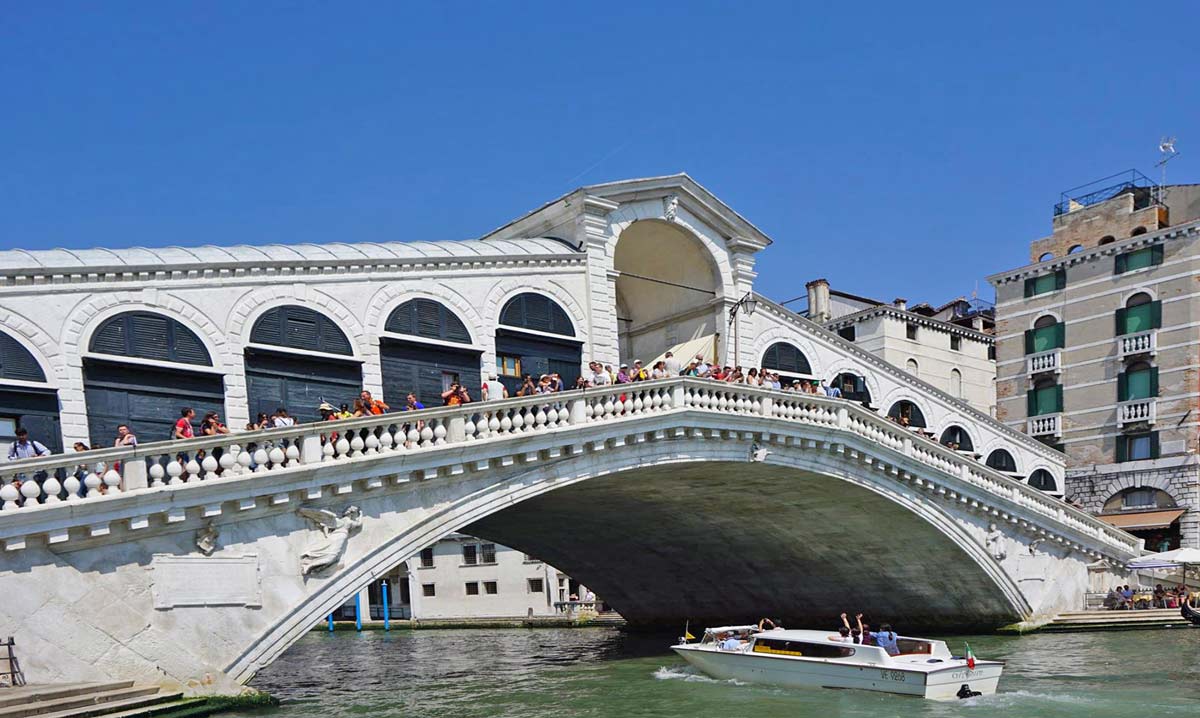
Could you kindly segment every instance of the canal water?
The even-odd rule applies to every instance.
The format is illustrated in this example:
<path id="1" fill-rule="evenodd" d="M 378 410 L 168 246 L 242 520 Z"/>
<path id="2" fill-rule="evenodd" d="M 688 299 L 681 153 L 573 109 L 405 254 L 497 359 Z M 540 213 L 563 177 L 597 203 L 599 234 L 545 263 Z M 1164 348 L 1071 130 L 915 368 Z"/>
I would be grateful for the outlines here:
<path id="1" fill-rule="evenodd" d="M 915 716 L 1003 716 L 1007 718 L 1158 718 L 1200 715 L 1200 630 L 1183 629 L 1086 634 L 1048 634 L 1019 637 L 967 637 L 977 656 L 1008 661 L 998 695 L 946 704 L 866 692 L 819 689 L 786 689 L 713 681 L 695 673 L 666 649 L 672 637 L 627 634 L 615 629 L 589 629 L 443 630 L 309 634 L 257 676 L 251 685 L 281 698 L 283 707 L 242 718 L 434 717 L 625 718 L 630 716 L 739 718 L 810 717 L 817 718 Z M 961 653 L 964 637 L 949 638 L 952 650 Z"/>

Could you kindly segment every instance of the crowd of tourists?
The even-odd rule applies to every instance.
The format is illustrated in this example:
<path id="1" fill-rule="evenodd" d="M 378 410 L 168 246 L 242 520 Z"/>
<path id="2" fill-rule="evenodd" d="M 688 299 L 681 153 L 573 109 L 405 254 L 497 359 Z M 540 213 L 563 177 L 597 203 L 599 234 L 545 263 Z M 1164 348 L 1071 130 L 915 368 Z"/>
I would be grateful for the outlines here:
<path id="1" fill-rule="evenodd" d="M 1113 610 L 1129 610 L 1168 609 L 1179 608 L 1189 600 L 1189 591 L 1186 587 L 1181 585 L 1164 588 L 1162 584 L 1158 584 L 1152 589 L 1145 587 L 1138 587 L 1132 588 L 1128 585 L 1119 585 L 1114 587 L 1107 593 L 1103 604 L 1106 609 Z"/>

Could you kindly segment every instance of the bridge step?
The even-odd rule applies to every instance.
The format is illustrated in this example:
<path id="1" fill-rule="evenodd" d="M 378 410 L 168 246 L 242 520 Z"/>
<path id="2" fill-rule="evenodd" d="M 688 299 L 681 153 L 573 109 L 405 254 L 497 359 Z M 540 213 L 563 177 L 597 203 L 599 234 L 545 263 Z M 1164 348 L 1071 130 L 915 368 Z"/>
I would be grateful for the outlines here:
<path id="1" fill-rule="evenodd" d="M 134 681 L 114 681 L 103 683 L 76 683 L 29 685 L 17 688 L 6 688 L 0 691 L 0 709 L 36 701 L 45 701 L 82 695 L 88 693 L 93 693 L 130 687 L 134 685 Z"/>
<path id="2" fill-rule="evenodd" d="M 130 683 L 118 688 L 112 689 L 102 684 L 99 690 L 90 690 L 72 695 L 55 697 L 43 700 L 28 700 L 23 703 L 0 708 L 0 718 L 27 718 L 33 716 L 40 718 L 88 718 L 175 701 L 182 697 L 182 692 L 162 693 L 158 686 L 140 686 Z"/>
<path id="3" fill-rule="evenodd" d="M 1046 632 L 1065 631 L 1132 630 L 1191 626 L 1176 609 L 1113 611 L 1109 610 L 1063 613 L 1038 630 Z"/>

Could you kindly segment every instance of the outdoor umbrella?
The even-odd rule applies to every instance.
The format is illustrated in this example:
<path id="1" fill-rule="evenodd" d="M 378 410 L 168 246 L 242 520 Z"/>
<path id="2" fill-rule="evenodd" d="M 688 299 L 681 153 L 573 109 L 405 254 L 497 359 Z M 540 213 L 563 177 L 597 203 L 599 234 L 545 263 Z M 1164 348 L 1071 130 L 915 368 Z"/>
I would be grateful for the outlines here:
<path id="1" fill-rule="evenodd" d="M 1186 567 L 1190 565 L 1200 565 L 1200 548 L 1181 548 L 1165 552 L 1148 554 L 1131 561 L 1126 565 L 1131 569 L 1148 569 Z"/>

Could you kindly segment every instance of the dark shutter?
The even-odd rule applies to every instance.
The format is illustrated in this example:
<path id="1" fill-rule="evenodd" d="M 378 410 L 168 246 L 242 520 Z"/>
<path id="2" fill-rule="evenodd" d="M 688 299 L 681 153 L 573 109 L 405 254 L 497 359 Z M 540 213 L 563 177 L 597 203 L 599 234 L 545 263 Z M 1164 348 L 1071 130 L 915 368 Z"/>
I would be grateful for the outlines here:
<path id="1" fill-rule="evenodd" d="M 764 354 L 761 366 L 766 369 L 794 374 L 811 375 L 811 367 L 807 359 L 799 349 L 792 345 L 784 342 L 780 342 L 770 346 Z"/>
<path id="2" fill-rule="evenodd" d="M 1031 389 L 1027 391 L 1027 416 L 1031 417 L 1037 415 L 1037 396 L 1036 389 Z"/>
<path id="3" fill-rule="evenodd" d="M 1024 280 L 1024 297 L 1029 298 L 1035 295 L 1035 286 L 1036 278 L 1028 278 Z"/>
<path id="4" fill-rule="evenodd" d="M 1161 300 L 1156 300 L 1151 303 L 1151 327 L 1155 329 L 1161 328 L 1162 324 L 1162 304 Z"/>
<path id="5" fill-rule="evenodd" d="M 1024 335 L 1025 339 L 1025 354 L 1030 354 L 1034 353 L 1034 330 L 1030 329 L 1025 331 Z"/>
<path id="6" fill-rule="evenodd" d="M 1155 431 L 1150 434 L 1150 458 L 1155 459 L 1160 458 L 1160 449 L 1159 432 Z"/>
<path id="7" fill-rule="evenodd" d="M 1120 274 L 1126 272 L 1126 262 L 1127 254 L 1119 254 L 1114 257 L 1114 274 Z"/>
<path id="8" fill-rule="evenodd" d="M 1156 244 L 1151 247 L 1151 265 L 1158 265 L 1163 263 L 1164 247 L 1160 244 Z"/>
<path id="9" fill-rule="evenodd" d="M 1055 332 L 1054 344 L 1055 348 L 1061 349 L 1065 347 L 1065 322 L 1060 322 L 1055 325 L 1054 334 Z"/>
<path id="10" fill-rule="evenodd" d="M 1124 435 L 1118 435 L 1116 438 L 1116 444 L 1115 459 L 1117 463 L 1125 462 L 1127 460 L 1128 448 L 1128 437 Z"/>
<path id="11" fill-rule="evenodd" d="M 349 356 L 353 354 L 349 339 L 333 321 L 324 315 L 306 307 L 290 305 L 269 310 L 256 321 L 251 331 L 250 342 L 278 346 L 322 353 Z"/>
<path id="12" fill-rule="evenodd" d="M 46 381 L 45 374 L 36 360 L 28 350 L 15 339 L 0 331 L 0 378 L 25 381 L 40 382 Z"/>
<path id="13" fill-rule="evenodd" d="M 1150 382 L 1149 393 L 1151 397 L 1157 397 L 1159 393 L 1159 371 L 1158 367 L 1152 367 L 1150 370 Z"/>
<path id="14" fill-rule="evenodd" d="M 510 299 L 501 312 L 501 323 L 508 326 L 569 336 L 575 335 L 573 326 L 565 311 L 556 303 L 543 295 L 531 293 L 524 293 Z"/>
<path id="15" fill-rule="evenodd" d="M 451 311 L 436 301 L 419 298 L 404 303 L 392 311 L 385 325 L 385 330 L 401 334 L 406 334 L 461 343 L 470 343 L 470 336 L 463 322 Z"/>
<path id="16" fill-rule="evenodd" d="M 212 362 L 208 352 L 200 338 L 183 324 L 172 318 L 148 312 L 125 312 L 104 322 L 93 336 L 90 345 L 90 350 L 96 353 L 140 358 L 204 366 L 211 366 Z"/>
<path id="17" fill-rule="evenodd" d="M 1055 386 L 1055 403 L 1056 407 L 1055 412 L 1064 412 L 1063 386 L 1060 383 Z"/>
<path id="18" fill-rule="evenodd" d="M 90 347 L 91 351 L 99 353 L 118 355 L 127 355 L 128 350 L 125 331 L 126 323 L 118 317 L 109 320 L 99 328 L 93 336 Z"/>
<path id="19" fill-rule="evenodd" d="M 1060 269 L 1055 274 L 1055 289 L 1058 290 L 1064 289 L 1066 285 L 1066 269 Z"/>
<path id="20" fill-rule="evenodd" d="M 1118 308 L 1115 313 L 1115 335 L 1120 336 L 1125 334 L 1125 318 L 1126 312 L 1125 308 Z"/>
<path id="21" fill-rule="evenodd" d="M 1120 402 L 1126 401 L 1128 396 L 1128 380 L 1127 373 L 1123 372 L 1119 372 L 1117 379 L 1117 401 Z"/>

